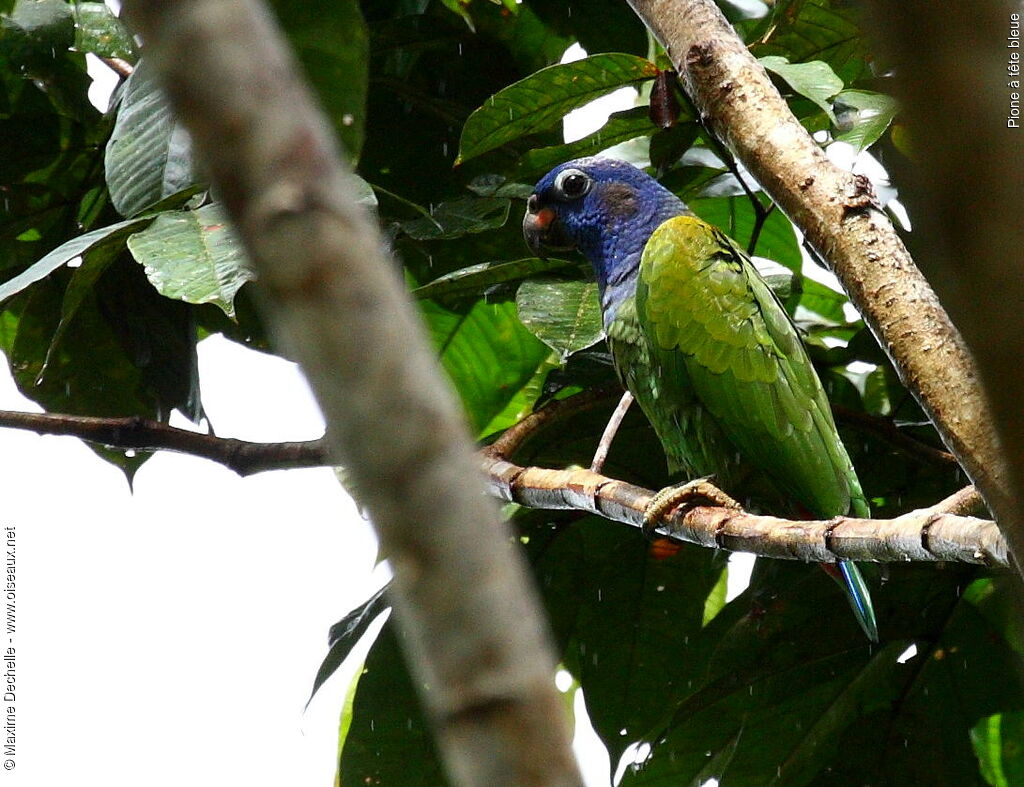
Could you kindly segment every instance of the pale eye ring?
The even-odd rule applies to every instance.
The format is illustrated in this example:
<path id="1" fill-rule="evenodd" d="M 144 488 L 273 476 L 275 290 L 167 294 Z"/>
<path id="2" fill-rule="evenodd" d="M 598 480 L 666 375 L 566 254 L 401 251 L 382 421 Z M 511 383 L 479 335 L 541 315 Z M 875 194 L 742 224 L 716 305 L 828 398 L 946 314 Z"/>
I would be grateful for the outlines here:
<path id="1" fill-rule="evenodd" d="M 555 177 L 554 188 L 557 194 L 565 199 L 576 199 L 585 195 L 590 189 L 592 181 L 588 175 L 577 169 L 571 168 L 562 171 Z"/>

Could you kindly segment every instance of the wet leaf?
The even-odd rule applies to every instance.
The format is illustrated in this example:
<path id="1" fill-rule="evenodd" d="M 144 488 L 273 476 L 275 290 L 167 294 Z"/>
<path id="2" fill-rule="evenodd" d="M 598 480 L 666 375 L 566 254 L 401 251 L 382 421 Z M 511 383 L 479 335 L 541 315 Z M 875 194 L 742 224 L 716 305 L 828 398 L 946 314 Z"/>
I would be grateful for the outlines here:
<path id="1" fill-rule="evenodd" d="M 843 90 L 835 98 L 836 107 L 845 106 L 856 109 L 849 127 L 842 129 L 840 134 L 835 137 L 836 141 L 847 142 L 859 151 L 868 148 L 880 138 L 892 122 L 898 110 L 898 104 L 894 98 L 881 93 L 856 90 Z"/>
<path id="2" fill-rule="evenodd" d="M 123 23 L 103 2 L 79 2 L 73 6 L 75 18 L 75 47 L 78 51 L 91 53 L 101 57 L 120 58 L 133 63 L 137 58 L 137 49 L 131 34 Z"/>
<path id="3" fill-rule="evenodd" d="M 559 121 L 570 111 L 623 86 L 634 85 L 653 78 L 657 72 L 656 67 L 645 59 L 625 54 L 599 54 L 570 63 L 550 66 L 496 93 L 469 117 L 463 129 L 457 163 L 464 162 L 523 136 L 545 129 Z"/>
<path id="4" fill-rule="evenodd" d="M 163 199 L 197 183 L 198 179 L 194 174 L 190 139 L 182 124 L 175 119 L 165 95 L 159 87 L 154 70 L 142 59 L 126 82 L 113 132 L 107 145 L 105 159 L 106 177 L 112 203 L 121 215 L 128 217 L 136 215 Z"/>
<path id="5" fill-rule="evenodd" d="M 307 706 L 321 686 L 329 679 L 348 656 L 375 620 L 389 608 L 385 586 L 360 606 L 353 610 L 340 621 L 331 627 L 328 644 L 329 651 L 316 675 Z"/>
<path id="6" fill-rule="evenodd" d="M 572 354 L 592 346 L 602 339 L 604 332 L 596 282 L 589 282 L 549 278 L 528 279 L 519 287 L 516 298 L 517 311 L 520 319 L 532 333 L 557 352 L 563 362 Z"/>
<path id="7" fill-rule="evenodd" d="M 416 240 L 433 240 L 457 238 L 464 235 L 483 232 L 503 226 L 509 215 L 510 203 L 508 199 L 478 197 L 467 197 L 440 203 L 430 211 L 430 215 L 416 219 L 400 222 L 398 226 L 403 233 Z"/>
<path id="8" fill-rule="evenodd" d="M 128 238 L 128 247 L 158 292 L 167 297 L 193 304 L 214 303 L 229 316 L 234 316 L 234 297 L 243 284 L 253 279 L 254 275 L 248 264 L 241 242 L 220 205 L 212 204 L 198 209 L 160 214 L 149 228 Z"/>
<path id="9" fill-rule="evenodd" d="M 0 285 L 0 303 L 47 276 L 73 259 L 92 249 L 104 245 L 123 247 L 128 236 L 153 221 L 153 216 L 128 220 L 92 231 L 71 239 L 52 251 L 20 274 Z"/>
<path id="10" fill-rule="evenodd" d="M 836 120 L 830 101 L 844 88 L 843 81 L 836 75 L 828 64 L 820 61 L 814 61 L 798 63 L 790 63 L 785 57 L 775 56 L 766 56 L 758 60 L 768 70 L 778 75 L 796 92 L 811 100 L 825 112 L 834 124 Z"/>
<path id="11" fill-rule="evenodd" d="M 439 300 L 470 297 L 477 298 L 482 296 L 489 290 L 499 285 L 520 281 L 530 276 L 555 270 L 572 265 L 570 261 L 556 258 L 542 259 L 535 257 L 503 262 L 488 262 L 468 267 L 440 277 L 412 291 L 413 296 L 420 299 L 431 298 Z"/>

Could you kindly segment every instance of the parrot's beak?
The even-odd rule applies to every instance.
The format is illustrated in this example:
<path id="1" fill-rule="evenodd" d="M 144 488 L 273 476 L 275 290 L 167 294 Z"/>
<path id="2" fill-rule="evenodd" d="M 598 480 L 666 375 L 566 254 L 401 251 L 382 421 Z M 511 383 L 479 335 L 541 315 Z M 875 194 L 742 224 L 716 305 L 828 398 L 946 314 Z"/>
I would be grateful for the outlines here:
<path id="1" fill-rule="evenodd" d="M 552 208 L 540 206 L 540 197 L 536 194 L 532 194 L 527 202 L 527 209 L 523 221 L 523 233 L 525 241 L 533 253 L 542 259 L 546 258 L 546 251 L 558 250 L 563 251 L 575 248 L 575 243 L 569 238 L 557 216 Z"/>

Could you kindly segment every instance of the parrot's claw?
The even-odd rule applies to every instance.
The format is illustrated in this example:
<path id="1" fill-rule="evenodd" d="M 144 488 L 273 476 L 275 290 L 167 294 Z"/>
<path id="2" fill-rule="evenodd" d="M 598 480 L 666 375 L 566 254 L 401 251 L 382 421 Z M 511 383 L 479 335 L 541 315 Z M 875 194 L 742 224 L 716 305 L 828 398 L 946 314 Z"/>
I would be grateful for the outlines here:
<path id="1" fill-rule="evenodd" d="M 740 504 L 710 482 L 710 477 L 693 480 L 681 485 L 668 487 L 655 494 L 645 508 L 643 516 L 642 532 L 649 540 L 655 537 L 655 531 L 665 514 L 674 509 L 682 507 L 689 509 L 702 505 L 742 510 Z"/>

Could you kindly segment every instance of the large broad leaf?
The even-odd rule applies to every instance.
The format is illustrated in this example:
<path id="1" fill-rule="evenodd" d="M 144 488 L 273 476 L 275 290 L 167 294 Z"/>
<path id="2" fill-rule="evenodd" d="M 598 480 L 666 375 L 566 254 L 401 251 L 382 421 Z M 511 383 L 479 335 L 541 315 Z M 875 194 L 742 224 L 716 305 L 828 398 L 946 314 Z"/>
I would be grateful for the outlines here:
<path id="1" fill-rule="evenodd" d="M 533 402 L 523 392 L 547 361 L 550 351 L 523 326 L 516 315 L 514 303 L 491 304 L 480 302 L 465 310 L 451 311 L 432 301 L 421 301 L 420 305 L 444 367 L 459 394 L 474 432 L 481 435 L 506 427 L 516 420 L 516 414 L 507 410 L 512 403 L 517 411 L 528 411 Z"/>
<path id="2" fill-rule="evenodd" d="M 163 213 L 145 230 L 128 238 L 128 247 L 137 261 L 143 265 L 147 276 L 157 291 L 166 297 L 194 304 L 214 303 L 229 316 L 234 316 L 234 298 L 241 286 L 255 276 L 248 265 L 241 242 L 220 205 L 212 204 L 193 210 Z"/>
<path id="3" fill-rule="evenodd" d="M 520 320 L 538 338 L 557 352 L 563 362 L 572 354 L 592 346 L 601 340 L 604 332 L 596 282 L 547 278 L 526 280 L 519 288 L 516 298 L 516 304 Z"/>
<path id="4" fill-rule="evenodd" d="M 137 49 L 132 35 L 121 21 L 103 2 L 81 2 L 74 5 L 75 23 L 75 49 L 84 52 L 89 52 L 101 57 L 121 58 L 133 62 L 137 57 Z"/>
<path id="5" fill-rule="evenodd" d="M 882 93 L 856 90 L 845 90 L 835 96 L 836 107 L 849 107 L 855 110 L 847 124 L 839 121 L 844 130 L 834 139 L 849 143 L 859 151 L 869 147 L 876 142 L 890 125 L 898 110 L 898 105 L 895 99 Z"/>
<path id="6" fill-rule="evenodd" d="M 369 65 L 369 36 L 357 0 L 335 0 L 329 3 L 310 3 L 303 0 L 274 0 L 273 7 L 311 86 L 315 90 L 321 106 L 331 120 L 351 160 L 357 160 L 363 145 Z"/>
<path id="7" fill-rule="evenodd" d="M 803 292 L 800 301 L 801 306 L 828 320 L 838 324 L 846 323 L 844 305 L 849 302 L 846 295 L 809 278 L 805 278 L 801 284 Z"/>
<path id="8" fill-rule="evenodd" d="M 547 26 L 560 34 L 575 38 L 589 54 L 604 52 L 626 52 L 644 55 L 648 50 L 648 35 L 643 25 L 629 6 L 616 0 L 535 0 L 528 2 Z"/>
<path id="9" fill-rule="evenodd" d="M 534 257 L 511 261 L 480 263 L 442 276 L 412 291 L 412 295 L 419 299 L 431 298 L 444 301 L 462 298 L 480 298 L 494 288 L 524 279 L 530 276 L 564 268 L 573 264 L 567 260 L 554 258 L 542 259 Z"/>
<path id="10" fill-rule="evenodd" d="M 550 515 L 534 511 L 519 518 L 558 640 L 564 644 L 562 660 L 582 685 L 591 721 L 608 749 L 614 765 L 626 747 L 645 736 L 665 715 L 667 698 L 686 687 L 675 685 L 681 675 L 698 673 L 700 667 L 692 661 L 694 643 L 703 626 L 705 605 L 720 579 L 725 557 L 710 550 L 688 547 L 663 560 L 654 556 L 646 539 L 635 529 L 589 516 L 552 532 Z"/>
<path id="11" fill-rule="evenodd" d="M 0 303 L 20 292 L 32 284 L 42 279 L 70 261 L 88 251 L 102 245 L 122 246 L 129 235 L 150 223 L 154 219 L 150 216 L 128 220 L 92 231 L 68 241 L 51 252 L 17 276 L 0 285 Z"/>
<path id="12" fill-rule="evenodd" d="M 788 58 L 791 64 L 817 60 L 825 62 L 847 84 L 869 73 L 868 53 L 858 19 L 859 7 L 841 0 L 782 0 L 772 5 L 772 13 L 765 18 L 751 45 L 751 49 L 755 56 L 777 55 Z"/>
<path id="13" fill-rule="evenodd" d="M 182 124 L 176 120 L 166 99 L 158 84 L 155 70 L 143 59 L 126 82 L 114 129 L 107 145 L 105 157 L 106 177 L 113 206 L 124 216 L 133 216 L 163 199 L 192 185 L 197 181 L 193 168 L 190 139 Z"/>
<path id="14" fill-rule="evenodd" d="M 329 651 L 316 675 L 307 706 L 321 686 L 332 675 L 348 656 L 375 620 L 390 607 L 385 595 L 387 587 L 380 590 L 364 603 L 348 614 L 331 628 L 328 645 Z"/>
<path id="15" fill-rule="evenodd" d="M 766 56 L 758 60 L 768 70 L 782 78 L 793 90 L 809 99 L 823 110 L 834 124 L 836 120 L 830 101 L 835 96 L 843 89 L 844 84 L 828 64 L 821 61 L 814 61 L 798 63 L 790 63 L 787 58 L 778 56 Z"/>
<path id="16" fill-rule="evenodd" d="M 725 232 L 745 249 L 749 243 L 756 224 L 754 209 L 747 197 L 720 197 L 690 200 L 689 206 L 697 215 Z M 796 272 L 801 269 L 802 257 L 791 222 L 778 210 L 774 210 L 767 217 L 763 224 L 754 253 L 772 260 Z"/>
<path id="17" fill-rule="evenodd" d="M 444 787 L 447 783 L 431 735 L 427 729 L 415 687 L 410 677 L 399 649 L 397 629 L 392 619 L 386 623 L 366 659 L 349 713 L 342 718 L 338 780 L 341 785 L 378 785 L 382 787 Z"/>
<path id="18" fill-rule="evenodd" d="M 483 232 L 503 226 L 509 215 L 510 203 L 508 199 L 484 197 L 467 197 L 447 202 L 443 202 L 433 207 L 429 214 L 420 218 L 402 222 L 398 225 L 402 232 L 416 240 L 435 240 L 456 238 L 468 234 Z"/>
<path id="19" fill-rule="evenodd" d="M 751 589 L 728 605 L 706 629 L 693 657 L 704 666 L 677 701 L 677 709 L 665 726 L 647 740 L 654 745 L 649 759 L 626 773 L 623 785 L 686 783 L 714 778 L 724 783 L 756 783 L 768 774 L 785 784 L 831 783 L 852 784 L 901 783 L 956 784 L 977 783 L 977 766 L 966 734 L 980 717 L 1000 709 L 1018 709 L 1024 703 L 1018 657 L 972 602 L 958 592 L 975 572 L 969 569 L 941 572 L 932 567 L 894 567 L 887 584 L 876 590 L 876 605 L 883 630 L 883 647 L 873 651 L 857 632 L 840 592 L 808 568 L 760 560 Z"/>
<path id="20" fill-rule="evenodd" d="M 567 144 L 534 149 L 526 152 L 519 160 L 517 172 L 522 176 L 543 174 L 558 164 L 573 159 L 597 154 L 610 147 L 635 138 L 653 134 L 657 129 L 651 121 L 647 107 L 637 107 L 633 109 L 611 114 L 602 128 L 576 141 Z"/>
<path id="21" fill-rule="evenodd" d="M 466 161 L 528 134 L 545 129 L 559 121 L 570 111 L 623 86 L 637 84 L 655 77 L 657 68 L 646 59 L 624 54 L 600 54 L 570 63 L 550 66 L 496 93 L 466 121 L 460 142 L 458 162 Z"/>
<path id="22" fill-rule="evenodd" d="M 981 720 L 971 729 L 971 740 L 980 764 L 982 774 L 987 783 L 995 787 L 1010 787 L 1024 783 L 1024 712 L 1019 711 L 992 715 Z"/>

